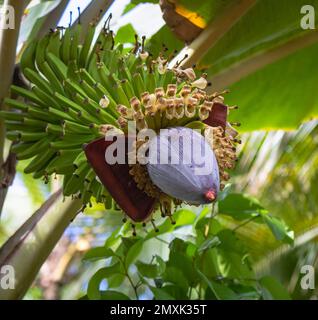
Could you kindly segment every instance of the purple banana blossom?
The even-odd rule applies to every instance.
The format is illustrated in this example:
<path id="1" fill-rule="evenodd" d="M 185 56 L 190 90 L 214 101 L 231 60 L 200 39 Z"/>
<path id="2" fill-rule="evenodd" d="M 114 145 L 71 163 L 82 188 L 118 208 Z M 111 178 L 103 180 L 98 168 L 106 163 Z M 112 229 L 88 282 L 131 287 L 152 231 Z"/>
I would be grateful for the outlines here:
<path id="1" fill-rule="evenodd" d="M 148 172 L 151 179 L 154 184 L 165 193 L 173 197 L 187 202 L 191 204 L 203 204 L 212 202 L 216 199 L 220 184 L 219 170 L 216 158 L 212 149 L 201 134 L 191 129 L 182 127 L 177 127 L 163 130 L 154 138 L 149 141 L 149 162 L 147 165 Z"/>

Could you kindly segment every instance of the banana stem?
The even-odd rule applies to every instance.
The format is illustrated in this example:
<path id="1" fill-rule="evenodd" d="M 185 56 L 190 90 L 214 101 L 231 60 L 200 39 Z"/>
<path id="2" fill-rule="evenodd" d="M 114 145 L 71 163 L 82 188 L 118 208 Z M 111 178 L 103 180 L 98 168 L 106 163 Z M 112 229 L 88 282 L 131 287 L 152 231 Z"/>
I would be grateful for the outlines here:
<path id="1" fill-rule="evenodd" d="M 29 2 L 25 0 L 21 1 L 15 0 L 6 0 L 3 5 L 14 6 L 15 22 L 15 28 L 13 29 L 0 28 L 0 68 L 1 72 L 0 83 L 0 110 L 4 110 L 3 100 L 8 94 L 10 85 L 11 85 L 13 76 L 14 68 L 16 57 L 16 50 L 18 39 L 21 20 L 24 10 Z M 2 167 L 4 160 L 5 125 L 2 119 L 0 119 L 0 169 Z M 5 189 L 0 189 L 0 204 L 3 203 L 7 193 Z M 0 177 L 0 181 L 2 178 L 2 170 L 0 170 Z M 2 209 L 2 204 L 0 207 L 0 216 Z M 3 21 L 6 19 L 2 19 Z"/>
<path id="2" fill-rule="evenodd" d="M 72 200 L 68 199 L 62 202 L 62 191 L 60 190 L 55 193 L 30 217 L 0 249 L 0 270 L 3 265 L 9 265 L 13 267 L 15 275 L 14 289 L 6 290 L 0 288 L 0 300 L 19 299 L 23 297 L 34 280 L 38 272 L 71 221 L 75 218 L 81 207 L 82 203 L 78 200 Z"/>

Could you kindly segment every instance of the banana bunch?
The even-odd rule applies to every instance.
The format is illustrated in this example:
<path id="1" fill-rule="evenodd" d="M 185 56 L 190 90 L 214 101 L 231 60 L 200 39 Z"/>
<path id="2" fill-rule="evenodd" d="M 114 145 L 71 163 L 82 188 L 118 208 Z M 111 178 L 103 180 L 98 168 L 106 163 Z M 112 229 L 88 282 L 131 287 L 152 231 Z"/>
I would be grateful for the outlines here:
<path id="1" fill-rule="evenodd" d="M 110 130 L 126 133 L 128 120 L 136 120 L 137 129 L 150 128 L 158 131 L 162 128 L 178 126 L 194 126 L 207 120 L 214 104 L 223 102 L 222 92 L 208 95 L 204 89 L 209 85 L 204 73 L 197 78 L 193 68 L 182 69 L 179 63 L 168 69 L 169 59 L 163 52 L 155 60 L 145 49 L 145 38 L 140 42 L 137 36 L 134 48 L 128 53 L 123 44 L 115 44 L 113 32 L 107 27 L 102 28 L 95 42 L 96 23 L 92 22 L 85 31 L 85 39 L 81 42 L 83 30 L 81 24 L 64 29 L 60 28 L 53 30 L 42 39 L 29 44 L 22 55 L 20 64 L 24 76 L 30 83 L 30 90 L 12 85 L 11 93 L 17 95 L 18 99 L 6 98 L 5 103 L 9 111 L 1 111 L 0 116 L 6 120 L 7 138 L 13 141 L 12 151 L 16 153 L 18 160 L 32 159 L 25 169 L 25 173 L 32 174 L 35 179 L 43 177 L 47 183 L 53 174 L 64 175 L 63 185 L 64 195 L 81 198 L 84 205 L 89 204 L 92 196 L 99 202 L 104 203 L 106 208 L 112 208 L 115 204 L 108 192 L 99 180 L 87 161 L 83 148 L 86 144 L 103 136 Z M 228 124 L 221 129 L 227 132 L 234 129 Z M 234 138 L 228 142 L 235 144 Z"/>

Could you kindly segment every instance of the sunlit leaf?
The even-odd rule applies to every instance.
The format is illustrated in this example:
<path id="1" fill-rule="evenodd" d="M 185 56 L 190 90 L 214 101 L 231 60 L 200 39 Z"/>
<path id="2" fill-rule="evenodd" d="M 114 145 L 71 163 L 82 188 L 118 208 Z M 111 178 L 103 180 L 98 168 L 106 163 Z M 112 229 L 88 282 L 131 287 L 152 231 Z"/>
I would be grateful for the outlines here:
<path id="1" fill-rule="evenodd" d="M 115 41 L 117 43 L 132 43 L 132 45 L 135 41 L 135 36 L 136 32 L 133 27 L 132 24 L 129 23 L 129 24 L 123 26 L 116 32 Z"/>
<path id="2" fill-rule="evenodd" d="M 138 270 L 139 273 L 148 278 L 155 278 L 159 276 L 164 272 L 165 272 L 166 267 L 165 263 L 160 256 L 155 256 L 154 263 L 149 264 L 141 262 L 142 261 L 137 261 L 136 266 Z"/>
<path id="3" fill-rule="evenodd" d="M 263 297 L 265 300 L 289 300 L 291 299 L 289 294 L 285 288 L 273 277 L 269 276 L 267 276 L 260 279 L 259 283 L 260 283 L 262 287 Z"/>
<path id="4" fill-rule="evenodd" d="M 175 300 L 175 298 L 165 291 L 164 288 L 162 288 L 150 287 L 150 291 L 151 290 L 153 294 L 155 299 L 158 300 Z"/>
<path id="5" fill-rule="evenodd" d="M 108 291 L 102 291 L 100 292 L 101 296 L 101 300 L 130 300 L 130 298 L 126 295 L 120 292 L 111 290 L 106 290 Z"/>
<path id="6" fill-rule="evenodd" d="M 59 1 L 43 1 L 36 5 L 30 8 L 26 16 L 22 21 L 21 30 L 19 37 L 19 43 L 23 42 L 27 40 L 33 28 L 39 19 L 40 19 L 46 15 L 57 7 L 61 1 L 62 0 L 57 0 Z"/>
<path id="7" fill-rule="evenodd" d="M 100 283 L 105 279 L 106 279 L 112 275 L 119 272 L 120 265 L 121 264 L 117 263 L 116 264 L 111 266 L 102 268 L 97 271 L 90 280 L 89 282 L 87 291 L 87 295 L 90 300 L 94 300 L 101 299 L 102 297 L 100 289 Z"/>
<path id="8" fill-rule="evenodd" d="M 143 240 L 141 239 L 131 246 L 128 251 L 125 260 L 126 266 L 128 266 L 132 264 L 138 257 L 142 250 L 143 246 Z"/>
<path id="9" fill-rule="evenodd" d="M 203 273 L 199 270 L 197 270 L 199 275 L 208 286 L 214 294 L 218 300 L 236 300 L 237 298 L 237 296 L 234 291 L 224 285 L 217 283 L 214 281 L 208 279 L 204 273 Z"/>
<path id="10" fill-rule="evenodd" d="M 248 196 L 243 194 L 238 194 L 232 193 L 223 199 L 224 200 L 219 201 L 219 212 L 222 214 L 229 215 L 234 218 L 238 220 L 242 220 L 254 217 L 258 217 L 261 213 L 266 211 L 260 204 L 257 199 Z"/>
<path id="11" fill-rule="evenodd" d="M 85 260 L 95 260 L 106 259 L 115 255 L 115 254 L 111 249 L 103 247 L 96 247 L 91 249 L 87 252 L 86 252 L 83 258 Z"/>
<path id="12" fill-rule="evenodd" d="M 198 249 L 198 253 L 200 254 L 200 253 L 204 252 L 204 251 L 217 246 L 221 243 L 218 237 L 214 236 L 207 238 L 201 245 Z"/>
<path id="13" fill-rule="evenodd" d="M 283 221 L 277 218 L 269 216 L 270 215 L 264 215 L 263 218 L 265 222 L 271 230 L 274 235 L 276 239 L 290 244 L 293 244 L 294 238 L 294 232 L 287 227 Z"/>
<path id="14" fill-rule="evenodd" d="M 159 226 L 158 225 L 159 233 L 154 230 L 149 232 L 147 236 L 146 235 L 145 240 L 152 238 L 165 233 L 171 232 L 174 230 L 183 226 L 192 224 L 195 220 L 196 216 L 194 212 L 191 211 L 186 209 L 182 209 L 174 213 L 173 218 L 175 219 L 176 223 L 177 224 L 171 224 L 171 222 L 167 218 L 164 223 Z"/>

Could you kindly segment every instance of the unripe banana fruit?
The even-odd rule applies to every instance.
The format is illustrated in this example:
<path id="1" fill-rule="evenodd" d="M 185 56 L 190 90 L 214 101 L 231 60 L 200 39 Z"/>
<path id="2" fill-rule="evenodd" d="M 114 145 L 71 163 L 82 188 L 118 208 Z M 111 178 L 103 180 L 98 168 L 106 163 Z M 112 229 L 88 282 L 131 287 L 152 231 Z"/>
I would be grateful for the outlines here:
<path id="1" fill-rule="evenodd" d="M 87 160 L 82 147 L 108 134 L 110 129 L 127 134 L 127 121 L 136 120 L 137 131 L 147 128 L 154 129 L 158 134 L 161 128 L 184 127 L 202 130 L 211 146 L 210 154 L 215 167 L 217 160 L 218 168 L 214 171 L 213 190 L 206 189 L 206 199 L 214 200 L 220 187 L 218 172 L 221 180 L 228 180 L 228 175 L 225 170 L 233 168 L 235 159 L 236 131 L 228 124 L 226 119 L 229 108 L 223 104 L 223 99 L 220 93 L 209 95 L 205 90 L 207 84 L 206 75 L 197 76 L 192 68 L 183 70 L 179 63 L 168 69 L 169 59 L 162 53 L 155 60 L 144 48 L 144 36 L 141 44 L 137 41 L 131 52 L 125 53 L 122 44 L 115 44 L 113 32 L 106 28 L 102 29 L 94 43 L 95 23 L 90 23 L 84 41 L 80 42 L 82 29 L 80 25 L 60 31 L 59 27 L 37 42 L 32 42 L 25 50 L 21 58 L 21 66 L 24 76 L 30 81 L 32 90 L 28 90 L 15 86 L 11 87 L 12 92 L 19 95 L 19 100 L 5 99 L 10 111 L 0 111 L 0 117 L 5 119 L 8 131 L 7 138 L 15 141 L 14 151 L 19 159 L 33 159 L 25 169 L 25 173 L 33 173 L 36 178 L 42 176 L 47 182 L 52 174 L 64 174 L 64 195 L 81 198 L 85 206 L 90 203 L 90 199 L 93 195 L 98 202 L 103 202 L 107 208 L 112 208 L 115 204 L 111 197 L 123 208 L 125 194 L 117 195 L 110 185 L 103 185 L 96 175 L 97 171 Z M 154 185 L 144 165 L 138 163 L 129 167 L 130 176 L 140 192 L 153 199 L 155 206 L 148 206 L 147 212 L 140 212 L 138 219 L 131 214 L 129 207 L 125 206 L 126 212 L 133 220 L 144 220 L 158 205 L 164 215 L 171 215 L 172 205 L 188 199 L 178 198 L 178 190 L 168 195 L 160 184 Z M 136 151 L 144 143 L 136 142 Z M 154 181 L 152 170 L 149 174 Z"/>

